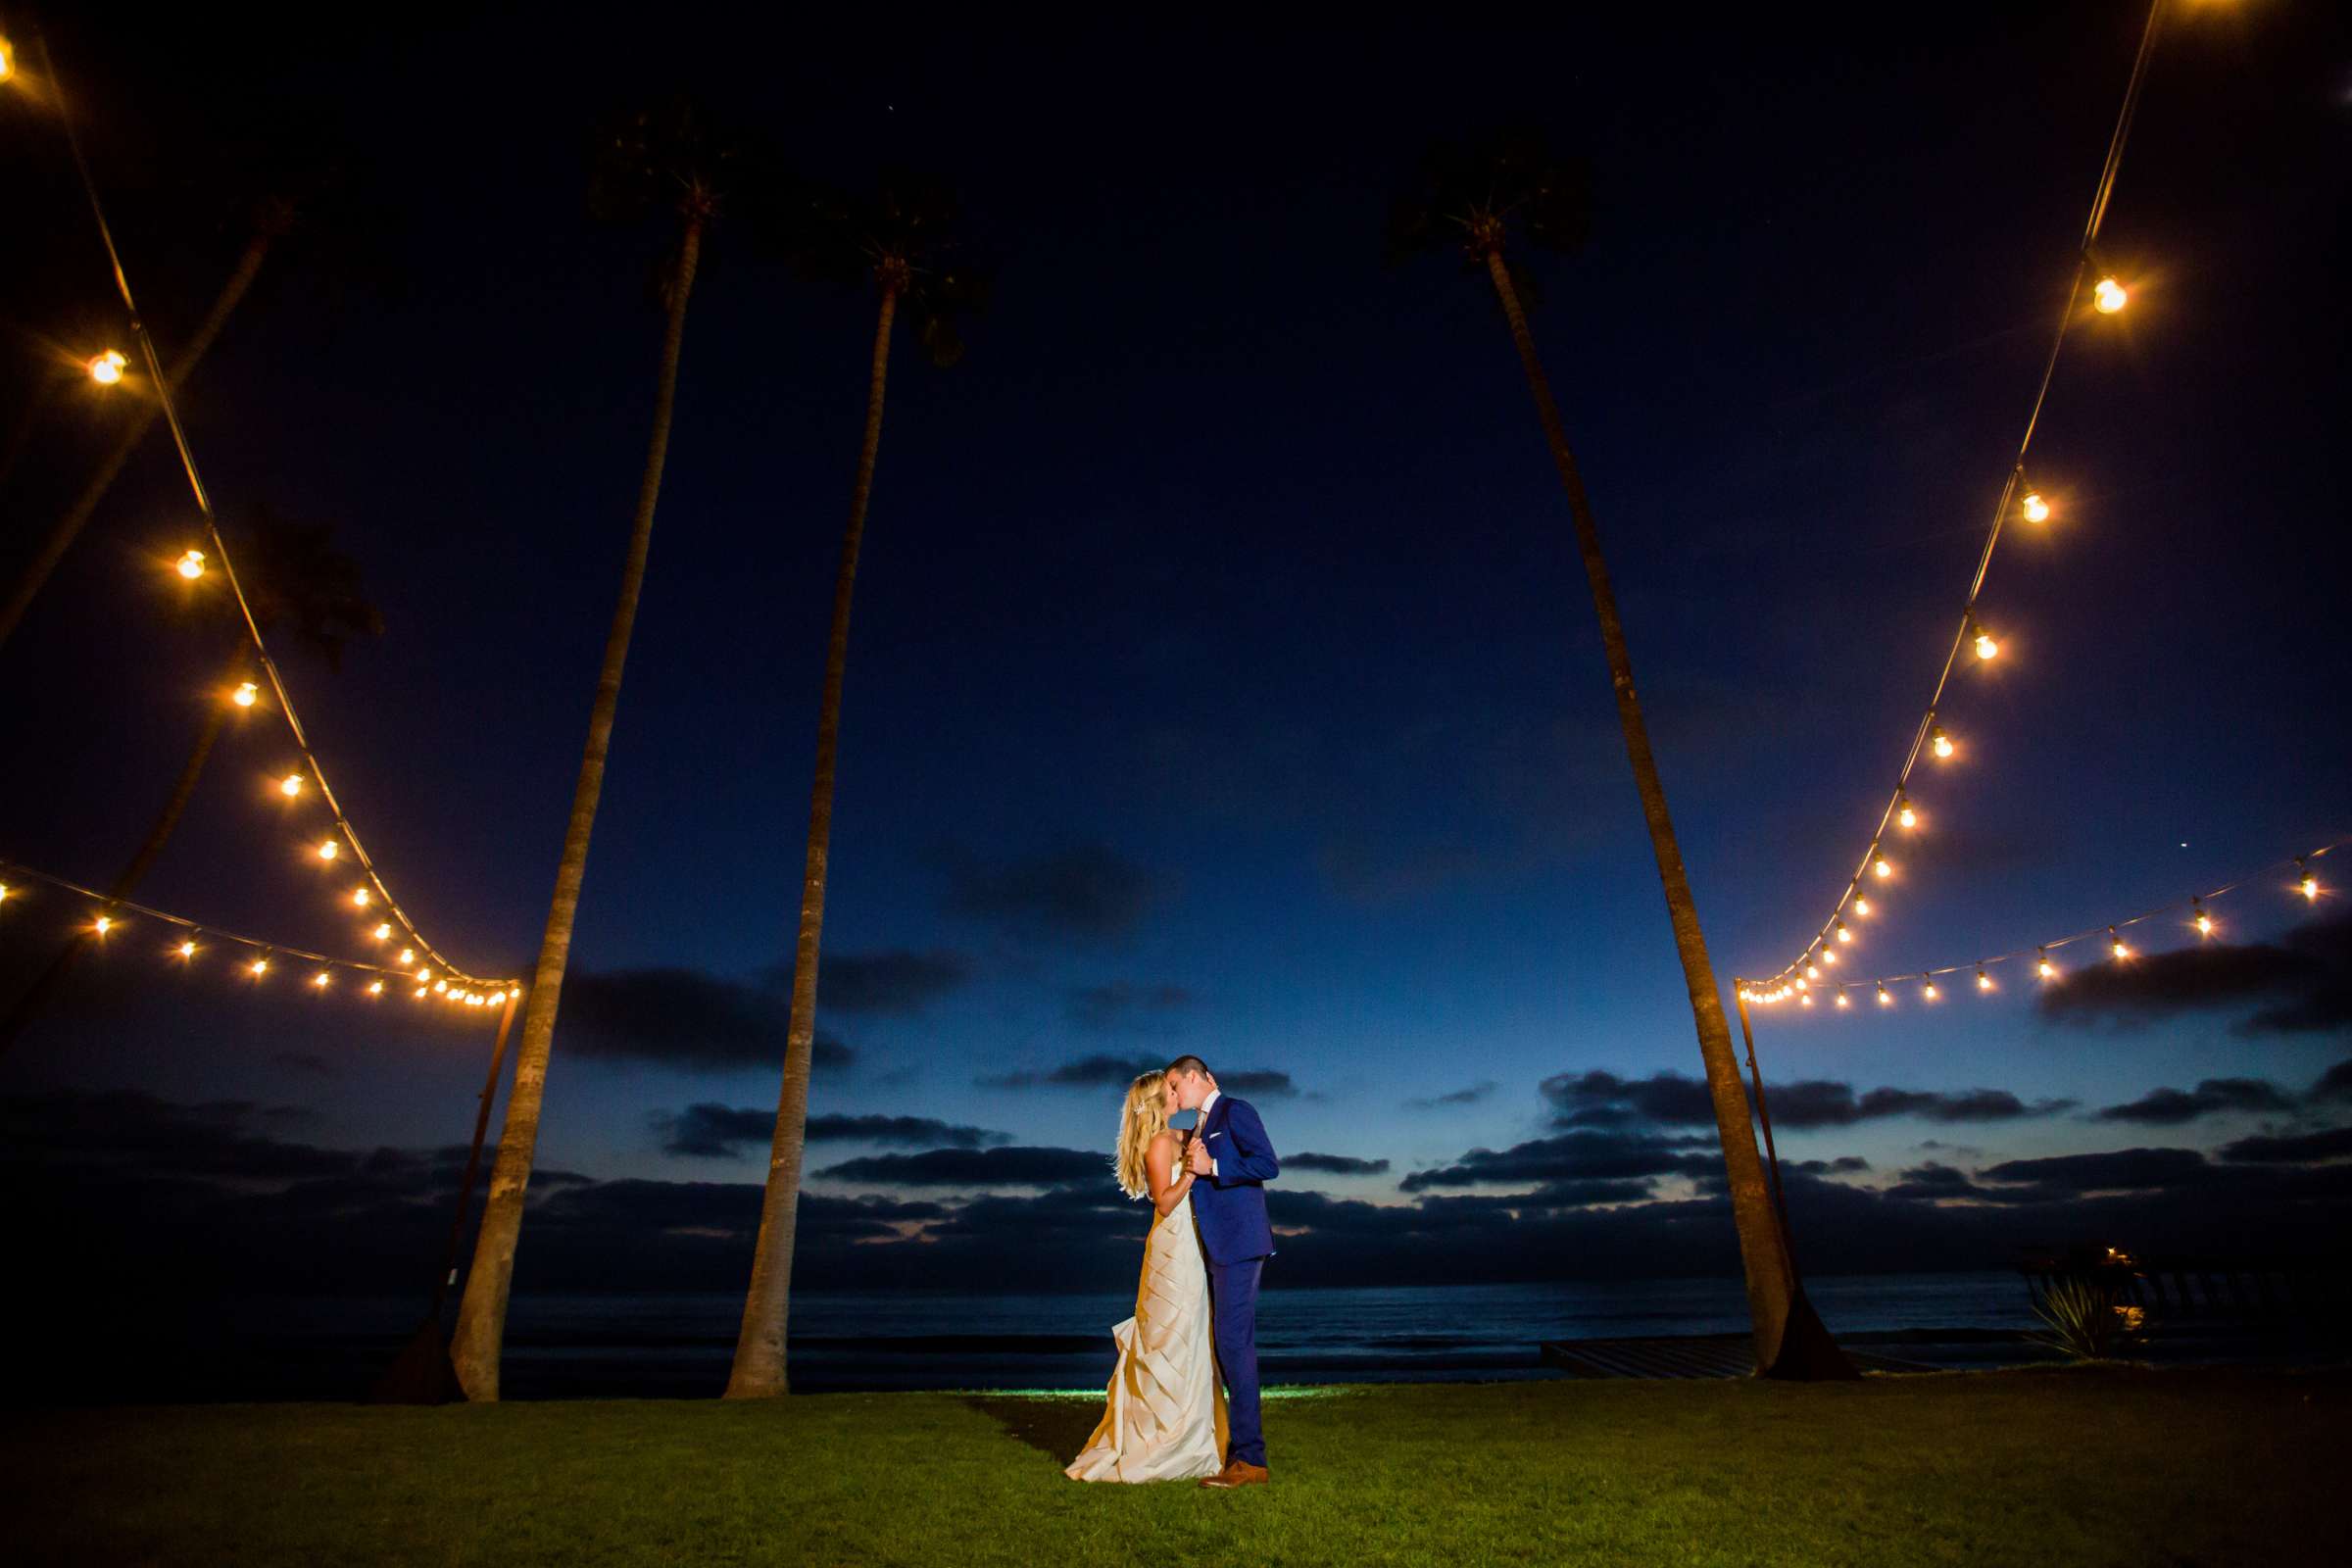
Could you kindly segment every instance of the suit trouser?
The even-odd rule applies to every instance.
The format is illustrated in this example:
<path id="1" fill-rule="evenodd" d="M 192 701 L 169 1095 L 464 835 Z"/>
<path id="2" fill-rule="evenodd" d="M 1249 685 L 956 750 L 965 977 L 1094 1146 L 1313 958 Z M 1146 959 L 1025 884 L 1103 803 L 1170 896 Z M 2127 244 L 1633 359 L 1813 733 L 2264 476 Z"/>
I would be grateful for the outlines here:
<path id="1" fill-rule="evenodd" d="M 1210 1262 L 1208 1269 L 1215 1353 L 1228 1393 L 1228 1459 L 1263 1466 L 1266 1462 L 1262 1433 L 1255 1339 L 1255 1312 L 1260 1272 L 1266 1259 L 1259 1257 L 1225 1263 Z"/>

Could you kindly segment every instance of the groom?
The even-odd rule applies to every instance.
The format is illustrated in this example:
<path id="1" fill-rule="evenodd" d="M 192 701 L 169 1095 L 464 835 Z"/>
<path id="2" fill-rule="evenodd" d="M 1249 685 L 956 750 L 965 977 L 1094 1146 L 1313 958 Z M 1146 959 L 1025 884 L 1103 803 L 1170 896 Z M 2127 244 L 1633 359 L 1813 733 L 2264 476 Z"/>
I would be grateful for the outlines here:
<path id="1" fill-rule="evenodd" d="M 1274 1251 L 1261 1184 L 1278 1176 L 1278 1158 L 1257 1113 L 1248 1102 L 1221 1095 L 1214 1077 L 1199 1056 L 1179 1056 L 1165 1070 L 1176 1089 L 1178 1108 L 1200 1111 L 1185 1156 L 1196 1181 L 1192 1198 L 1197 1230 L 1208 1264 L 1216 1358 L 1229 1394 L 1227 1461 L 1222 1471 L 1200 1483 L 1207 1489 L 1227 1489 L 1266 1483 L 1270 1478 L 1262 1437 L 1254 1328 L 1257 1291 L 1262 1264 Z"/>

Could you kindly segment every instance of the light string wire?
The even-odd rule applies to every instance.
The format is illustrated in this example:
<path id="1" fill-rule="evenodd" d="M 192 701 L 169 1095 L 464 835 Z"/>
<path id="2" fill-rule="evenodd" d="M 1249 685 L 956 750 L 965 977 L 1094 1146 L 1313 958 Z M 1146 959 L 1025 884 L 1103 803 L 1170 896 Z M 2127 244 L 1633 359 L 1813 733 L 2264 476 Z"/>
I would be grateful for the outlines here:
<path id="1" fill-rule="evenodd" d="M 2322 892 L 2311 865 L 2352 841 L 2340 839 L 2301 854 L 2277 859 L 2209 890 L 2062 936 L 1971 959 L 1891 973 L 1836 980 L 1816 976 L 1812 968 L 1787 983 L 1778 977 L 1760 987 L 1744 981 L 1735 981 L 1742 1001 L 1767 1005 L 1792 997 L 1833 996 L 1855 990 L 1875 990 L 1887 996 L 1887 986 L 1931 983 L 1937 976 L 1973 972 L 1986 991 L 1986 972 L 1997 965 L 2030 957 L 2046 964 L 2048 952 L 2101 936 L 2120 943 L 2120 931 L 2185 908 L 2202 937 L 2210 937 L 2216 925 L 2205 917 L 2205 906 L 2227 896 L 2244 890 L 2277 871 L 2291 866 L 2299 877 L 2289 888 L 2315 904 Z M 2118 962 L 2127 962 L 2143 956 L 2129 950 L 2113 955 Z M 2053 967 L 2042 979 L 2057 978 Z"/>
<path id="2" fill-rule="evenodd" d="M 369 994 L 381 994 L 382 983 L 396 979 L 416 986 L 416 998 L 437 995 L 467 1005 L 498 1005 L 519 992 L 519 987 L 494 990 L 485 995 L 470 988 L 481 983 L 455 974 L 438 976 L 431 985 L 416 971 L 390 964 L 334 956 L 256 937 L 100 891 L 12 859 L 0 858 L 0 871 L 11 877 L 43 884 L 90 901 L 111 920 L 119 911 L 128 911 L 187 933 L 190 944 L 197 938 L 236 945 L 260 956 L 266 970 L 268 960 L 285 956 L 321 967 L 314 982 L 323 990 L 324 970 L 341 969 L 375 977 Z M 0 906 L 15 902 L 20 888 L 0 879 Z M 182 959 L 192 958 L 194 948 L 167 950 Z M 112 933 L 97 933 L 103 941 Z"/>
<path id="3" fill-rule="evenodd" d="M 2025 479 L 2026 463 L 2068 334 L 2079 308 L 2084 277 L 2095 264 L 2094 247 L 2109 207 L 2157 34 L 2164 0 L 2152 2 L 2085 224 L 2066 298 L 2014 461 L 2005 481 L 1972 575 L 1957 627 L 1898 773 L 1895 789 L 1875 827 L 1865 853 L 1831 912 L 1802 952 L 1764 984 L 1773 987 L 1794 975 L 1827 944 L 1849 905 L 1862 896 L 1863 881 L 1881 853 L 1888 824 L 1907 798 L 1907 784 L 1936 730 L 1937 711 L 1961 653 L 1979 631 L 1975 610 L 2010 510 Z"/>
<path id="4" fill-rule="evenodd" d="M 307 769 L 332 816 L 335 827 L 375 895 L 412 942 L 448 975 L 468 986 L 518 986 L 519 981 L 488 981 L 463 971 L 430 944 L 393 897 L 343 809 L 307 736 L 277 665 L 266 646 L 252 607 L 237 576 L 219 520 L 201 476 L 158 352 L 137 306 L 75 128 L 70 99 L 65 95 L 44 33 L 35 32 L 44 67 L 58 100 L 58 112 L 77 173 L 153 384 L 206 529 L 261 666 Z"/>

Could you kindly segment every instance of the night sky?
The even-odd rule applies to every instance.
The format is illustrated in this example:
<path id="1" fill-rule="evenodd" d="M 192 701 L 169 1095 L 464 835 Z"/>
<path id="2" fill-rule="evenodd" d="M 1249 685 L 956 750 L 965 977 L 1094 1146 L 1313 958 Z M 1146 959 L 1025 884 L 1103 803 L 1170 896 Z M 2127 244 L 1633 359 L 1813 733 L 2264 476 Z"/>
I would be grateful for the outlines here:
<path id="1" fill-rule="evenodd" d="M 1383 262 L 1385 211 L 1430 141 L 1523 119 L 1595 170 L 1594 234 L 1582 255 L 1540 259 L 1535 331 L 1588 476 L 1717 974 L 1772 973 L 1811 936 L 1864 846 L 1932 682 L 2028 409 L 2144 13 L 2103 4 L 2031 19 L 1947 11 L 1917 36 L 1770 13 L 1762 30 L 1640 21 L 1270 31 L 1262 22 L 1041 30 L 744 21 L 728 8 L 311 24 L 298 33 L 97 7 L 51 24 L 142 303 L 169 354 L 243 241 L 201 156 L 227 114 L 347 148 L 365 193 L 338 236 L 297 230 L 185 392 L 193 442 L 220 510 L 333 522 L 388 626 L 334 672 L 291 647 L 278 657 L 357 828 L 427 937 L 481 974 L 527 972 L 551 883 L 643 454 L 661 321 L 647 285 L 666 234 L 587 220 L 583 146 L 599 113 L 683 87 L 757 125 L 805 173 L 857 186 L 893 162 L 949 178 L 999 286 L 953 370 L 900 343 L 858 591 L 834 830 L 801 1285 L 1124 1282 L 1144 1221 L 1102 1170 L 1126 1074 L 1194 1050 L 1255 1100 L 1289 1164 L 1276 1196 L 1287 1284 L 1684 1272 L 1732 1266 L 1692 1028 L 1561 497 L 1491 292 L 1452 258 Z M 2060 515 L 2007 538 L 1982 603 L 2004 657 L 1959 672 L 1941 714 L 1964 748 L 1912 792 L 1928 818 L 1855 958 L 1867 974 L 1913 972 L 2100 925 L 2347 835 L 2344 387 L 2352 41 L 2324 6 L 2180 7 L 2157 53 L 2103 241 L 2132 304 L 2082 326 L 2059 367 L 2032 469 Z M 775 1097 L 825 622 L 863 404 L 873 298 L 801 282 L 721 222 L 688 318 L 676 425 L 552 1062 L 518 1286 L 741 1287 Z M 2148 958 L 2043 994 L 2013 964 L 1997 997 L 1770 1014 L 1759 1026 L 1804 1257 L 1836 1269 L 2004 1262 L 2021 1243 L 2124 1238 L 2145 1249 L 2342 1230 L 2352 1092 L 2352 855 L 2315 908 L 2279 869 L 2215 906 L 2225 950 L 2199 955 L 2180 919 L 2137 928 Z M 83 1239 L 143 1213 L 144 1245 L 210 1278 L 301 1239 L 309 1289 L 372 1289 L 424 1274 L 487 1054 L 490 1019 L 175 975 L 134 925 L 0 1065 L 16 1211 Z M 0 659 L 0 857 L 102 885 L 137 844 L 217 687 L 217 615 L 164 567 L 194 536 L 187 491 L 159 430 Z M 318 819 L 267 794 L 292 752 L 267 714 L 226 738 L 143 901 L 292 945 L 366 951 L 306 848 Z M 13 94 L 0 107 L 10 168 L 7 427 L 45 362 L 124 336 L 54 121 Z M 0 495 L 0 559 L 12 573 L 122 416 L 83 382 L 59 397 Z M 12 996 L 82 908 L 50 894 L 0 910 L 0 972 Z"/>

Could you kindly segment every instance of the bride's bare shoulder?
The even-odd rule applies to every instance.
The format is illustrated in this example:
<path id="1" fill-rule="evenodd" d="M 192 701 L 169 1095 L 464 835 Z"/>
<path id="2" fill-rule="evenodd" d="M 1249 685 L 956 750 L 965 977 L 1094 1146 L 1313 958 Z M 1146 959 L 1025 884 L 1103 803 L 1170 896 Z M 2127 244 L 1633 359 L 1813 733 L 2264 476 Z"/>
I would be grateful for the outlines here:
<path id="1" fill-rule="evenodd" d="M 1172 1129 L 1163 1129 L 1152 1137 L 1148 1147 L 1148 1152 L 1154 1153 L 1166 1153 L 1172 1151 L 1179 1141 L 1177 1132 Z"/>

